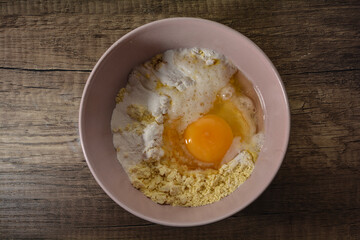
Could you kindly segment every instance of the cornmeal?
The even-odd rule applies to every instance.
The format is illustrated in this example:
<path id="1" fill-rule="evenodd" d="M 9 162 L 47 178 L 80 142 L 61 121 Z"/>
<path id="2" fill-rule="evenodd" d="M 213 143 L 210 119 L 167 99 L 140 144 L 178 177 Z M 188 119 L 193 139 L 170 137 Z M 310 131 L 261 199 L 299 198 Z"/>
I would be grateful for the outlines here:
<path id="1" fill-rule="evenodd" d="M 192 207 L 205 205 L 215 202 L 228 195 L 241 185 L 250 175 L 254 168 L 254 160 L 252 156 L 249 152 L 243 151 L 238 159 L 235 159 L 224 165 L 218 170 L 210 169 L 185 170 L 176 164 L 176 161 L 143 161 L 130 169 L 130 179 L 134 187 L 138 189 L 154 201 L 160 204 L 169 204 L 175 206 L 185 206 Z"/>

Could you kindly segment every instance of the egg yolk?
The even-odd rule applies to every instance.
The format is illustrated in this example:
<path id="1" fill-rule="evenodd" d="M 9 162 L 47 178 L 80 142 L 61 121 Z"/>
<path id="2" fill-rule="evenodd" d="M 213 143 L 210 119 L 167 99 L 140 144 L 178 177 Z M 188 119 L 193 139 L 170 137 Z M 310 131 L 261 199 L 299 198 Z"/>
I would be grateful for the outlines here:
<path id="1" fill-rule="evenodd" d="M 190 124 L 186 129 L 184 135 L 186 147 L 191 154 L 197 159 L 201 161 L 206 163 L 210 163 L 219 164 L 231 145 L 233 140 L 233 134 L 231 129 L 227 122 L 223 119 L 215 115 L 207 115 L 202 117 L 196 121 Z"/>

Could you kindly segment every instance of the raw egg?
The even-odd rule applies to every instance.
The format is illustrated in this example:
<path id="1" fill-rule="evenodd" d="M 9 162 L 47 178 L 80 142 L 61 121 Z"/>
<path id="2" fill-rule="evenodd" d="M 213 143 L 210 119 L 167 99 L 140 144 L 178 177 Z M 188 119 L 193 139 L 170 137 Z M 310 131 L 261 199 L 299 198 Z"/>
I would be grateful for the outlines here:
<path id="1" fill-rule="evenodd" d="M 219 164 L 231 145 L 233 140 L 233 134 L 231 129 L 228 123 L 223 119 L 215 115 L 207 115 L 202 117 L 196 121 L 190 124 L 185 131 L 184 135 L 186 147 L 189 152 L 197 159 L 203 162 L 208 163 Z"/>

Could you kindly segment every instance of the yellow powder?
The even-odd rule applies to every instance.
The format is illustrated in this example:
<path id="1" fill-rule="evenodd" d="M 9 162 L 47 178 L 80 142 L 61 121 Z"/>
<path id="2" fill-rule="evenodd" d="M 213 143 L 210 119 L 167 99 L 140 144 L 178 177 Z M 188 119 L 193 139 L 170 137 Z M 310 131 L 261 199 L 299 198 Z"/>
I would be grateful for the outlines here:
<path id="1" fill-rule="evenodd" d="M 213 65 L 216 65 L 220 63 L 220 60 L 218 59 L 214 59 L 214 61 Z"/>
<path id="2" fill-rule="evenodd" d="M 156 85 L 156 89 L 158 90 L 165 87 L 167 86 L 165 85 L 159 80 L 157 80 Z"/>
<path id="3" fill-rule="evenodd" d="M 124 129 L 125 131 L 134 132 L 138 135 L 142 135 L 144 130 L 146 126 L 140 122 L 131 122 L 133 123 L 128 123 Z"/>
<path id="4" fill-rule="evenodd" d="M 130 179 L 134 187 L 143 192 L 147 197 L 160 204 L 169 204 L 175 206 L 183 206 L 192 207 L 206 205 L 217 201 L 228 195 L 238 188 L 252 173 L 254 166 L 254 159 L 250 153 L 244 152 L 245 159 L 240 162 L 236 162 L 232 161 L 223 165 L 219 170 L 210 169 L 184 170 L 174 161 L 143 161 L 129 169 Z"/>
<path id="5" fill-rule="evenodd" d="M 142 135 L 145 128 L 148 124 L 155 121 L 155 119 L 145 106 L 134 104 L 132 104 L 127 107 L 127 112 L 128 116 L 134 120 L 136 120 L 134 122 L 127 124 L 127 126 L 123 129 L 126 131 L 132 131 L 136 133 L 138 135 Z"/>
<path id="6" fill-rule="evenodd" d="M 116 100 L 116 103 L 118 103 L 122 102 L 126 92 L 126 89 L 125 88 L 121 88 L 118 93 L 115 100 Z"/>
<path id="7" fill-rule="evenodd" d="M 113 131 L 111 132 L 116 133 L 120 133 L 121 134 L 122 133 L 122 129 L 120 128 L 115 128 L 111 130 Z"/>
<path id="8" fill-rule="evenodd" d="M 158 70 L 161 66 L 163 63 L 163 54 L 159 54 L 157 55 L 150 60 L 151 61 L 144 64 L 148 64 L 152 69 Z"/>
<path id="9" fill-rule="evenodd" d="M 127 107 L 127 113 L 132 119 L 137 121 L 139 122 L 150 123 L 154 121 L 155 121 L 155 119 L 145 106 L 140 105 L 136 104 L 132 104 Z"/>
<path id="10" fill-rule="evenodd" d="M 204 57 L 205 55 L 203 51 L 201 49 L 200 51 L 199 49 L 198 54 Z"/>

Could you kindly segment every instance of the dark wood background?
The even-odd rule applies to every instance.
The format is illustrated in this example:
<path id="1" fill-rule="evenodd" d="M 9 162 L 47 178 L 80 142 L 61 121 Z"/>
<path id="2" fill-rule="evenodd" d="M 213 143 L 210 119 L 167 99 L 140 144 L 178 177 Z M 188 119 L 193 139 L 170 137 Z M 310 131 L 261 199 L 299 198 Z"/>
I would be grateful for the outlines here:
<path id="1" fill-rule="evenodd" d="M 67 1 L 0 1 L 0 238 L 66 238 L 169 239 L 360 239 L 360 55 L 360 1 L 238 1 L 232 0 L 182 1 L 82 1 L 71 0 Z M 126 33 L 139 26 L 158 19 L 177 16 L 188 16 L 205 18 L 222 23 L 244 34 L 262 48 L 277 68 L 284 81 L 290 102 L 292 121 L 291 137 L 287 154 L 281 169 L 271 185 L 257 200 L 244 210 L 222 221 L 201 227 L 182 228 L 166 227 L 151 223 L 133 216 L 114 203 L 96 183 L 87 166 L 80 146 L 78 132 L 78 109 L 84 85 L 93 66 L 108 47 Z"/>

